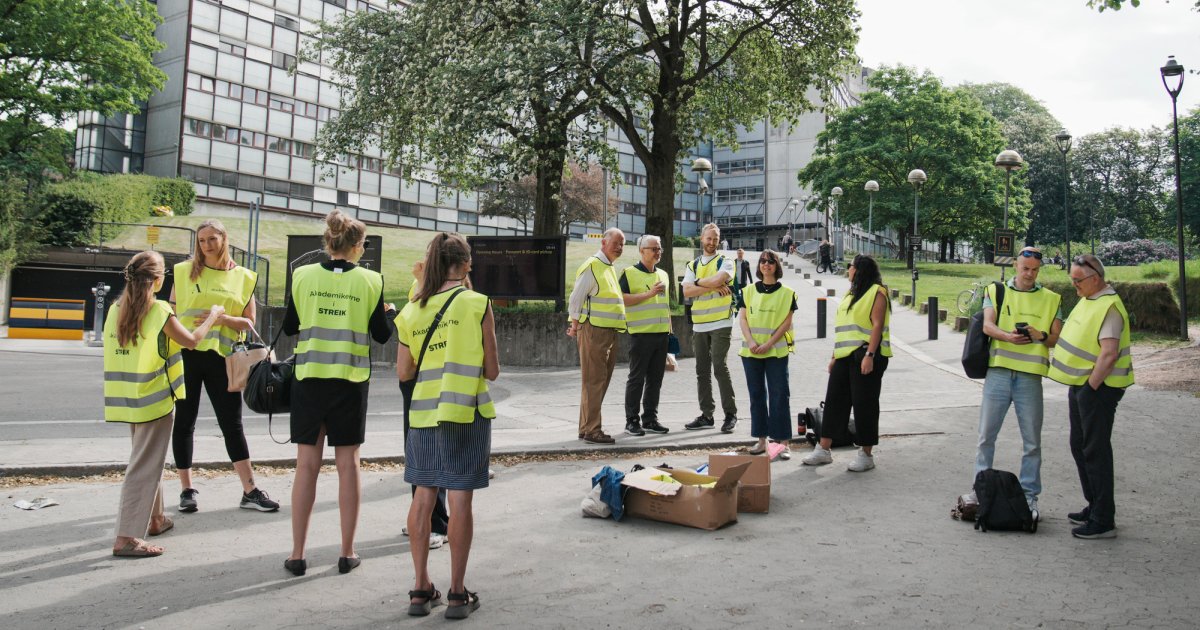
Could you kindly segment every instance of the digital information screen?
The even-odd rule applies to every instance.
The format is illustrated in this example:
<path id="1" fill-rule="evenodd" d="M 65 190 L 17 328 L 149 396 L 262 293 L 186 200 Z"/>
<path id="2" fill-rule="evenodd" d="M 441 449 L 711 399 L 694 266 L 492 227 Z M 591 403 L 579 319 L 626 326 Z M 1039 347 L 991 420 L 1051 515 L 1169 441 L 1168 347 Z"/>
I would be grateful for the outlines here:
<path id="1" fill-rule="evenodd" d="M 560 304 L 564 301 L 565 279 L 566 237 L 490 236 L 467 236 L 472 254 L 472 268 L 470 275 L 474 289 L 494 299 L 518 299 L 553 300 Z"/>

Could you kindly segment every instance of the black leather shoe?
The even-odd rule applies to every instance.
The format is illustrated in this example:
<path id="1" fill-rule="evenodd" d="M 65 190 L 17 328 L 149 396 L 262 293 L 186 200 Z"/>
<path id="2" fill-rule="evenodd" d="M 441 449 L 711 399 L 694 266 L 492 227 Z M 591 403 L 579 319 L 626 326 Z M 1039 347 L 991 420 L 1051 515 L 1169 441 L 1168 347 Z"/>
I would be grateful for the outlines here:
<path id="1" fill-rule="evenodd" d="M 712 418 L 704 415 L 699 415 L 692 422 L 685 424 L 685 429 L 690 430 L 712 429 L 715 423 Z"/>
<path id="2" fill-rule="evenodd" d="M 284 569 L 296 576 L 303 576 L 306 572 L 307 564 L 305 559 L 286 559 L 284 562 Z"/>
<path id="3" fill-rule="evenodd" d="M 665 434 L 669 432 L 669 429 L 659 424 L 657 420 L 650 420 L 648 421 L 643 421 L 642 425 L 642 429 L 646 432 L 658 434 Z"/>
<path id="4" fill-rule="evenodd" d="M 627 421 L 624 431 L 627 434 L 635 436 L 644 436 L 645 434 L 638 419 L 632 419 Z"/>
<path id="5" fill-rule="evenodd" d="M 1071 524 L 1082 526 L 1086 524 L 1089 520 L 1090 514 L 1090 506 L 1087 506 L 1078 512 L 1073 512 L 1068 514 L 1068 519 Z"/>
<path id="6" fill-rule="evenodd" d="M 358 557 L 339 557 L 338 566 L 339 573 L 344 574 L 348 573 L 355 568 L 357 568 L 361 563 L 361 559 Z"/>
<path id="7" fill-rule="evenodd" d="M 721 427 L 721 433 L 732 433 L 738 421 L 737 415 L 726 415 L 723 423 Z"/>

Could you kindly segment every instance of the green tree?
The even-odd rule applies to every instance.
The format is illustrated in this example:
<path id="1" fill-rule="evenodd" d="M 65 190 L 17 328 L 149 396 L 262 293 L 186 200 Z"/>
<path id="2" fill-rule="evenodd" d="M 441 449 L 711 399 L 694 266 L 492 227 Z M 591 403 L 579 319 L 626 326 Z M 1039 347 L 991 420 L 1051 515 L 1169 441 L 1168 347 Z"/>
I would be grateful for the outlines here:
<path id="1" fill-rule="evenodd" d="M 43 233 L 38 217 L 38 200 L 29 194 L 27 182 L 22 178 L 0 176 L 0 276 L 6 275 L 12 267 L 20 263 L 38 247 Z"/>
<path id="2" fill-rule="evenodd" d="M 609 195 L 607 208 L 605 204 L 605 187 L 602 166 L 593 163 L 586 168 L 572 161 L 562 179 L 558 233 L 566 235 L 572 223 L 604 223 L 609 212 L 615 214 L 617 210 L 616 194 Z M 513 218 L 526 228 L 535 215 L 534 211 L 537 186 L 537 177 L 527 175 L 516 180 L 500 183 L 494 191 L 484 194 L 481 205 L 481 213 L 487 216 L 499 216 Z"/>
<path id="3" fill-rule="evenodd" d="M 1200 236 L 1200 107 L 1179 120 L 1179 135 L 1184 224 L 1190 231 L 1192 241 Z M 1170 184 L 1171 196 L 1171 204 L 1168 214 L 1174 216 L 1176 210 L 1173 180 Z M 1172 163 L 1170 175 L 1174 176 Z"/>
<path id="4" fill-rule="evenodd" d="M 673 243 L 678 166 L 688 148 L 709 137 L 721 143 L 734 143 L 738 125 L 749 125 L 764 119 L 774 123 L 793 120 L 813 107 L 809 95 L 818 92 L 827 97 L 843 73 L 851 70 L 858 12 L 851 0 L 760 0 L 752 3 L 733 0 L 625 0 L 607 2 L 611 12 L 606 18 L 618 24 L 626 24 L 636 32 L 626 45 L 629 52 L 624 64 L 598 73 L 598 82 L 612 98 L 601 101 L 601 110 L 622 132 L 647 170 L 647 206 L 645 231 Z M 672 254 L 669 248 L 663 253 L 662 267 L 672 269 Z M 623 87 L 609 75 L 619 71 L 618 78 L 639 77 Z"/>
<path id="5" fill-rule="evenodd" d="M 511 182 L 528 173 L 536 174 L 534 234 L 558 235 L 563 170 L 569 157 L 582 161 L 608 154 L 594 100 L 599 93 L 591 83 L 598 68 L 620 86 L 622 67 L 612 67 L 629 37 L 627 26 L 603 19 L 605 4 L 583 0 L 548 0 L 541 2 L 474 0 L 411 3 L 405 10 L 386 12 L 356 12 L 337 24 L 322 26 L 321 38 L 304 56 L 314 60 L 319 53 L 334 68 L 339 81 L 352 88 L 344 99 L 340 116 L 322 129 L 318 145 L 326 157 L 376 143 L 390 159 L 412 165 L 431 165 L 440 177 L 461 187 L 480 187 L 492 181 Z M 405 168 L 410 178 L 421 171 Z"/>
<path id="6" fill-rule="evenodd" d="M 1127 2 L 1129 6 L 1136 8 L 1141 5 L 1141 0 L 1088 0 L 1087 5 L 1095 9 L 1100 12 L 1111 9 L 1118 12 Z M 1195 10 L 1200 11 L 1200 0 L 1196 0 L 1194 7 Z"/>
<path id="7" fill-rule="evenodd" d="M 883 67 L 868 79 L 871 90 L 863 94 L 861 104 L 834 113 L 818 137 L 814 158 L 798 175 L 799 182 L 814 191 L 828 191 L 838 185 L 846 191 L 838 206 L 844 223 L 866 223 L 869 203 L 862 183 L 874 179 L 881 185 L 874 202 L 874 224 L 898 230 L 904 242 L 912 231 L 914 191 L 907 181 L 909 171 L 920 167 L 929 177 L 922 190 L 918 228 L 925 239 L 941 241 L 943 256 L 959 242 L 968 241 L 982 247 L 991 241 L 992 230 L 1003 225 L 1004 173 L 993 166 L 996 155 L 1005 147 L 1000 125 L 967 88 L 948 89 L 933 74 L 902 67 Z M 1020 172 L 1014 172 L 1008 225 L 1020 233 L 1025 229 L 1029 198 Z"/>
<path id="8" fill-rule="evenodd" d="M 80 111 L 97 111 L 103 114 L 137 111 L 138 102 L 148 99 L 153 89 L 161 88 L 167 76 L 152 65 L 152 55 L 164 47 L 153 35 L 160 20 L 155 5 L 145 0 L 0 0 L 0 112 L 4 112 L 3 153 L 21 154 L 29 144 Z"/>
<path id="9" fill-rule="evenodd" d="M 1114 128 L 1080 138 L 1071 154 L 1072 178 L 1077 183 L 1080 201 L 1075 203 L 1082 215 L 1081 221 L 1087 218 L 1086 210 L 1092 210 L 1097 232 L 1120 216 L 1132 221 L 1144 238 L 1167 238 L 1173 233 L 1174 211 L 1168 212 L 1170 199 L 1168 189 L 1172 185 L 1173 169 L 1172 156 L 1163 131 L 1155 127 L 1145 131 Z M 1072 234 L 1086 234 L 1083 230 L 1076 232 Z"/>

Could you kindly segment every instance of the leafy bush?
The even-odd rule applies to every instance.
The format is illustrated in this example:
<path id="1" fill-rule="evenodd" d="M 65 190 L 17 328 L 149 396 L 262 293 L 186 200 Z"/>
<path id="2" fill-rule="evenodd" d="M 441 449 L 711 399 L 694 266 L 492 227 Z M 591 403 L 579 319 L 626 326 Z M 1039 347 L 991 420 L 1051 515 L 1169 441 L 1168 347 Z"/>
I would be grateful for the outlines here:
<path id="1" fill-rule="evenodd" d="M 101 207 L 95 202 L 84 197 L 73 191 L 55 186 L 49 189 L 43 199 L 41 220 L 44 228 L 44 241 L 51 245 L 69 246 L 84 244 L 90 240 L 91 229 Z"/>
<path id="2" fill-rule="evenodd" d="M 1163 260 L 1177 260 L 1177 249 L 1169 243 L 1162 241 L 1154 241 L 1147 239 L 1135 239 L 1133 240 L 1104 242 L 1097 250 L 1097 256 L 1107 265 L 1136 265 Z"/>
<path id="3" fill-rule="evenodd" d="M 686 236 L 676 234 L 673 238 L 672 247 L 693 247 L 692 239 Z"/>
<path id="4" fill-rule="evenodd" d="M 169 206 L 175 215 L 189 214 L 192 210 L 195 196 L 194 188 L 187 180 L 162 178 L 144 175 L 101 175 L 93 173 L 81 173 L 73 179 L 50 186 L 44 206 L 44 222 L 49 231 L 48 243 L 59 245 L 78 245 L 91 241 L 91 228 L 96 222 L 139 223 L 150 217 L 155 206 Z"/>
<path id="5" fill-rule="evenodd" d="M 156 180 L 153 196 L 153 206 L 166 206 L 170 208 L 175 216 L 182 216 L 192 213 L 195 196 L 195 189 L 192 183 L 182 178 L 153 178 Z"/>
<path id="6" fill-rule="evenodd" d="M 1108 226 L 1101 229 L 1100 232 L 1101 240 L 1106 242 L 1115 241 L 1131 241 L 1139 238 L 1137 226 L 1129 220 L 1123 217 L 1118 217 Z"/>
<path id="7" fill-rule="evenodd" d="M 1178 303 L 1171 289 L 1164 283 L 1136 282 L 1110 282 L 1113 288 L 1121 298 L 1130 317 L 1130 328 L 1137 331 L 1171 332 L 1177 330 L 1180 314 Z M 1073 286 L 1070 282 L 1050 281 L 1042 285 L 1062 296 L 1062 306 L 1064 317 L 1068 317 L 1071 311 L 1079 299 Z"/>

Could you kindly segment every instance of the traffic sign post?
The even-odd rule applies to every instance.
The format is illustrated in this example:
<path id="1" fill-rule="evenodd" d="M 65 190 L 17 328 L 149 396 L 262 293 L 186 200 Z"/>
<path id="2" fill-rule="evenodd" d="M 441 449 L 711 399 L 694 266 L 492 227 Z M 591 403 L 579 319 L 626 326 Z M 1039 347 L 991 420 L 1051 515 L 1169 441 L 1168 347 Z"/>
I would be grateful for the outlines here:
<path id="1" fill-rule="evenodd" d="M 1006 229 L 997 228 L 994 232 L 994 266 L 1008 267 L 1013 265 L 1015 254 L 1015 231 Z"/>

